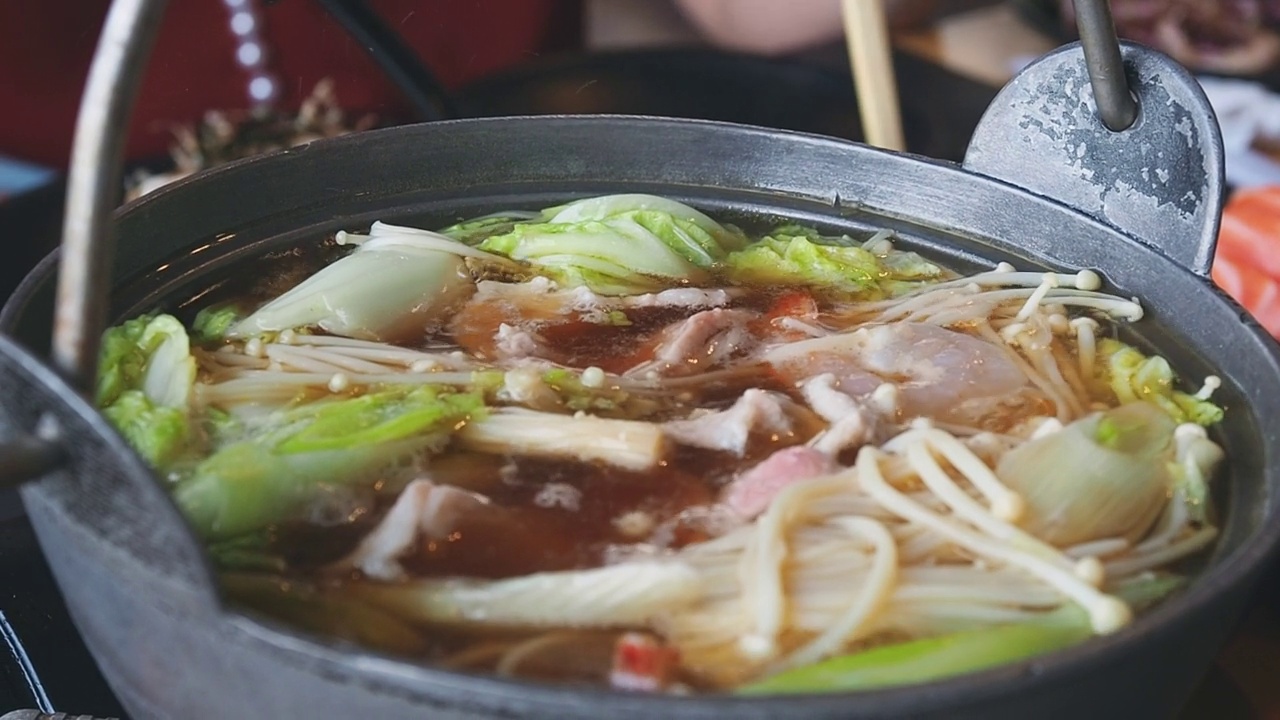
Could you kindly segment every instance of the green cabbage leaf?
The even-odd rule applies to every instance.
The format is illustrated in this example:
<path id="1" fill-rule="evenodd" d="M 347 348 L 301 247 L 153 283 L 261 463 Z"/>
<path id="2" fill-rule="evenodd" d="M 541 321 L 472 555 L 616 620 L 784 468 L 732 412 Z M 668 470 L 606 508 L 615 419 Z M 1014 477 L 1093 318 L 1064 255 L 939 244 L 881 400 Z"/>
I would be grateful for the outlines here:
<path id="1" fill-rule="evenodd" d="M 1167 360 L 1158 356 L 1148 357 L 1138 350 L 1122 342 L 1109 338 L 1098 341 L 1097 360 L 1098 377 L 1103 393 L 1112 395 L 1120 403 L 1147 401 L 1159 407 L 1178 423 L 1194 423 L 1204 426 L 1216 424 L 1223 418 L 1224 410 L 1214 403 L 1176 389 L 1177 378 Z"/>
<path id="2" fill-rule="evenodd" d="M 356 397 L 326 399 L 280 411 L 254 429 L 250 436 L 222 447 L 198 464 L 174 489 L 177 503 L 201 535 L 222 540 L 258 530 L 279 522 L 299 517 L 318 499 L 344 487 L 370 486 L 419 454 L 439 448 L 457 428 L 485 413 L 481 393 L 456 393 L 434 386 L 391 388 Z"/>
<path id="3" fill-rule="evenodd" d="M 895 295 L 925 282 L 943 279 L 945 271 L 915 253 L 895 251 L 879 255 L 865 245 L 852 244 L 847 238 L 825 238 L 812 229 L 789 224 L 779 228 L 744 249 L 731 253 L 726 260 L 727 278 L 735 284 L 769 286 L 804 286 L 824 294 L 852 295 L 871 298 Z"/>
<path id="4" fill-rule="evenodd" d="M 490 236 L 478 248 L 534 265 L 538 271 L 565 287 L 586 287 L 601 295 L 624 295 L 651 292 L 678 285 L 695 284 L 710 280 L 710 270 L 746 241 L 740 233 L 717 223 L 695 209 L 670 200 L 644 195 L 619 195 L 588 199 L 544 211 L 538 222 L 519 224 L 506 233 Z"/>
<path id="5" fill-rule="evenodd" d="M 109 329 L 104 335 L 101 349 L 95 399 L 99 408 L 136 451 L 154 467 L 163 471 L 182 455 L 191 440 L 190 401 L 196 374 L 196 365 L 190 350 L 190 341 L 183 325 L 171 315 L 145 315 Z"/>

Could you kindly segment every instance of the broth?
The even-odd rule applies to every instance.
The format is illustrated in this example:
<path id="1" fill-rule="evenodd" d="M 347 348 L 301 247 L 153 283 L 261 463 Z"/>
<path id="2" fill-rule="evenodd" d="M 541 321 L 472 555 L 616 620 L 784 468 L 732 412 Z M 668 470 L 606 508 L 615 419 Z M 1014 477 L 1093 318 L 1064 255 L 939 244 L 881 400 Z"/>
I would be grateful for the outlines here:
<path id="1" fill-rule="evenodd" d="M 436 234 L 387 226 L 275 255 L 256 278 L 221 283 L 172 316 L 150 314 L 109 332 L 98 400 L 126 437 L 172 484 L 176 499 L 206 541 L 232 601 L 302 628 L 447 668 L 650 692 L 813 692 L 915 682 L 892 657 L 944 663 L 931 641 L 969 643 L 986 633 L 1030 633 L 997 653 L 1008 661 L 1119 630 L 1140 610 L 1177 589 L 1176 562 L 1200 553 L 1216 536 L 1207 484 L 1222 453 L 1203 430 L 1222 416 L 1210 400 L 1215 378 L 1194 395 L 1178 390 L 1168 364 L 1114 339 L 1116 327 L 1141 319 L 1140 304 L 1103 293 L 1096 274 L 1020 274 L 1007 266 L 964 278 L 895 246 L 885 232 L 856 240 L 759 220 L 751 236 L 670 200 L 616 195 L 574 203 L 513 222 L 456 226 Z M 983 668 L 981 653 L 942 674 Z"/>

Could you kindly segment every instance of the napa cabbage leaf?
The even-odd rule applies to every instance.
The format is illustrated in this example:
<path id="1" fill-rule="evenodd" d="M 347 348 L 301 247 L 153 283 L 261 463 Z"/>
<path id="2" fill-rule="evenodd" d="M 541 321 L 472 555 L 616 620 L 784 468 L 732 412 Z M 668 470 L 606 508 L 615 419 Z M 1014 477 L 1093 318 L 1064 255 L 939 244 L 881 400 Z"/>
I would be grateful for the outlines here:
<path id="1" fill-rule="evenodd" d="M 420 334 L 424 327 L 439 320 L 444 312 L 475 289 L 463 257 L 483 254 L 443 234 L 375 222 L 368 236 L 348 236 L 350 243 L 359 245 L 355 251 L 330 264 L 228 328 L 224 335 L 233 338 L 246 338 L 296 328 L 318 327 L 339 336 L 391 342 Z"/>
<path id="2" fill-rule="evenodd" d="M 303 513 L 316 499 L 338 487 L 370 485 L 380 479 L 384 472 L 408 461 L 420 453 L 440 448 L 454 431 L 486 412 L 481 393 L 458 393 L 434 386 L 398 386 L 352 398 L 331 398 L 279 411 L 247 438 L 225 445 L 200 462 L 175 488 L 175 500 L 199 532 L 208 538 L 223 539 L 255 531 Z"/>
<path id="3" fill-rule="evenodd" d="M 537 222 L 518 224 L 508 232 L 488 237 L 479 245 L 480 249 L 532 264 L 540 272 L 564 287 L 586 287 L 602 295 L 626 295 L 657 291 L 674 285 L 695 284 L 709 280 L 709 270 L 746 241 L 740 232 L 721 225 L 695 209 L 667 199 L 644 195 L 618 195 L 589 199 L 545 210 Z"/>
<path id="4" fill-rule="evenodd" d="M 194 341 L 201 344 L 215 343 L 224 339 L 230 330 L 241 318 L 241 313 L 234 305 L 209 306 L 198 312 L 192 323 L 191 334 Z"/>
<path id="5" fill-rule="evenodd" d="M 1061 548 L 1105 538 L 1122 537 L 1135 544 L 1149 529 L 1165 505 L 1165 500 L 1174 486 L 1175 422 L 1153 403 L 1133 402 L 1076 420 L 1059 431 L 1025 442 L 1002 456 L 996 468 L 999 479 L 1023 498 L 1028 509 L 1019 524 L 1034 536 Z"/>
<path id="6" fill-rule="evenodd" d="M 879 255 L 867 245 L 854 244 L 847 238 L 824 237 L 814 229 L 796 225 L 781 226 L 744 249 L 730 254 L 726 261 L 728 279 L 735 284 L 771 286 L 805 286 L 822 293 L 874 297 L 893 295 L 913 287 L 919 283 L 942 279 L 944 270 L 914 253 L 894 251 Z"/>
<path id="7" fill-rule="evenodd" d="M 1117 340 L 1107 338 L 1098 342 L 1097 353 L 1098 383 L 1102 394 L 1112 396 L 1120 403 L 1147 401 L 1159 407 L 1178 423 L 1194 423 L 1204 426 L 1216 424 L 1223 418 L 1224 410 L 1210 401 L 1175 389 L 1177 378 L 1167 360 L 1158 356 L 1148 357 L 1135 348 Z"/>
<path id="8" fill-rule="evenodd" d="M 191 439 L 190 400 L 196 374 L 196 367 L 185 328 L 175 317 L 162 314 L 150 314 L 133 319 L 108 330 L 103 336 L 95 396 L 97 406 L 136 451 L 154 467 L 164 470 L 181 455 Z"/>

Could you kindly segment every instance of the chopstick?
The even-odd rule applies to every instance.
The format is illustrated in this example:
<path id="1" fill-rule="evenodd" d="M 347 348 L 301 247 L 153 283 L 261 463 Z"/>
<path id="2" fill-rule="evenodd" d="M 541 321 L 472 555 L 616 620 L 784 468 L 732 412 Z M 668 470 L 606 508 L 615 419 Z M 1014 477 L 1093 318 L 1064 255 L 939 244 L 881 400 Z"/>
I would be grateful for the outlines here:
<path id="1" fill-rule="evenodd" d="M 369 55 L 409 102 L 420 120 L 427 121 L 450 119 L 458 116 L 458 111 L 453 105 L 449 94 L 400 34 L 389 26 L 381 16 L 364 0 L 319 0 L 319 4 Z"/>
<path id="2" fill-rule="evenodd" d="M 887 18 L 883 0 L 842 0 L 842 14 L 847 45 L 865 138 L 869 144 L 886 149 L 900 151 L 905 149 L 895 71 L 892 62 L 892 53 Z"/>

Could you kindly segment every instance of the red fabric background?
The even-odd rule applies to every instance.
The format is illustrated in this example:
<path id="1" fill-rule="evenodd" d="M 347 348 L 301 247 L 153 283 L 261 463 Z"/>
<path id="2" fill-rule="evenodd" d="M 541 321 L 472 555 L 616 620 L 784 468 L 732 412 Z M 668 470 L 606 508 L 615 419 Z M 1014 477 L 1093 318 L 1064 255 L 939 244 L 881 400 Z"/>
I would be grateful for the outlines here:
<path id="1" fill-rule="evenodd" d="M 0 153 L 60 167 L 66 164 L 79 98 L 107 7 L 107 0 L 0 0 Z M 131 159 L 165 153 L 173 123 L 197 120 L 206 109 L 246 107 L 247 76 L 234 60 L 235 44 L 228 25 L 228 13 L 220 0 L 171 0 L 138 102 L 129 149 Z M 447 86 L 454 86 L 536 56 L 559 30 L 563 19 L 554 0 L 369 0 L 372 6 L 407 39 Z M 258 0 L 273 71 L 283 80 L 284 104 L 294 108 L 324 76 L 333 78 L 340 103 L 352 111 L 402 112 L 400 97 L 358 45 L 312 0 L 282 0 L 268 7 Z"/>

